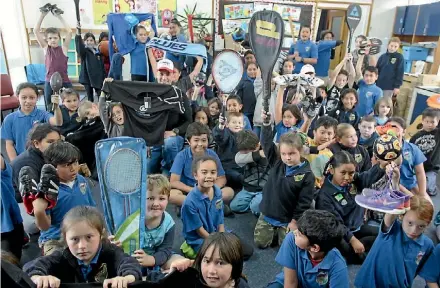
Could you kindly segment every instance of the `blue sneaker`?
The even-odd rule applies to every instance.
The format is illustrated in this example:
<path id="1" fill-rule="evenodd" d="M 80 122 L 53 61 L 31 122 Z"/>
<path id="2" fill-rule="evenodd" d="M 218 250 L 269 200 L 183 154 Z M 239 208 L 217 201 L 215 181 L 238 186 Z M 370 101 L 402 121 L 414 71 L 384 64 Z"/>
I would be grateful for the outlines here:
<path id="1" fill-rule="evenodd" d="M 392 197 L 389 193 L 384 193 L 380 194 L 366 196 L 361 194 L 356 196 L 355 199 L 356 203 L 360 206 L 367 209 L 384 213 L 400 215 L 398 214 L 404 214 L 406 211 L 404 204 L 405 200 L 405 197 L 396 198 Z"/>

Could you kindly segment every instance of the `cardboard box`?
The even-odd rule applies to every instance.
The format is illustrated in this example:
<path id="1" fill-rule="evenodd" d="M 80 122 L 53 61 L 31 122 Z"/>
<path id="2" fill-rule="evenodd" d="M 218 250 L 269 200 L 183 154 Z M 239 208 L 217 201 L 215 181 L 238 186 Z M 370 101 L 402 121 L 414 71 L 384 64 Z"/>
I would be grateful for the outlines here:
<path id="1" fill-rule="evenodd" d="M 440 76 L 432 74 L 420 74 L 418 78 L 418 82 L 419 86 L 440 86 Z"/>
<path id="2" fill-rule="evenodd" d="M 432 63 L 427 63 L 429 62 L 421 61 L 424 62 L 424 66 L 422 74 L 429 74 L 430 71 L 432 66 Z M 416 62 L 418 61 L 412 61 L 411 69 L 411 73 L 415 73 L 416 71 Z"/>

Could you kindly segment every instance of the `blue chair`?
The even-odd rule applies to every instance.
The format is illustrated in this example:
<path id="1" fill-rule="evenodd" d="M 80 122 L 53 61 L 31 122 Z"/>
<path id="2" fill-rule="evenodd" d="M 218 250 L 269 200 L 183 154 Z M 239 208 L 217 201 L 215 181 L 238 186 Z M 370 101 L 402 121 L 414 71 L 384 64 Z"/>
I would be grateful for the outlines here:
<path id="1" fill-rule="evenodd" d="M 26 76 L 27 77 L 27 81 L 36 85 L 37 85 L 39 92 L 39 96 L 44 94 L 44 89 L 46 72 L 46 68 L 44 64 L 29 64 L 24 67 Z M 43 96 L 44 102 L 44 107 L 46 107 L 46 101 L 44 97 Z"/>

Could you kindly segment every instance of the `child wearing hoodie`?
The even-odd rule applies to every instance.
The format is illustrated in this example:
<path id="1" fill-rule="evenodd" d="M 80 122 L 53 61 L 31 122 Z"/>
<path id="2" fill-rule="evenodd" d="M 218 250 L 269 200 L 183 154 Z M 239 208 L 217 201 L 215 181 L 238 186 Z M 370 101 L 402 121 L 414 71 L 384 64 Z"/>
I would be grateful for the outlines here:
<path id="1" fill-rule="evenodd" d="M 403 82 L 404 70 L 404 59 L 403 55 L 396 51 L 399 49 L 401 42 L 398 37 L 392 37 L 389 42 L 387 52 L 380 56 L 377 63 L 376 67 L 378 68 L 379 76 L 377 80 L 377 86 L 383 90 L 383 95 L 386 96 L 391 97 L 399 94 L 400 89 L 399 89 Z"/>

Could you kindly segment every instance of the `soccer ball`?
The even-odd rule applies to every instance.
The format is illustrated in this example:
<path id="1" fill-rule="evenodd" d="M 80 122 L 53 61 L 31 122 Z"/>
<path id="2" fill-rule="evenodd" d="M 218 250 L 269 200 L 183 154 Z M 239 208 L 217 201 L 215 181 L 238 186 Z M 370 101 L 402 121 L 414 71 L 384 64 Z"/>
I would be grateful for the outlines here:
<path id="1" fill-rule="evenodd" d="M 373 150 L 376 157 L 381 160 L 388 161 L 392 161 L 396 159 L 401 155 L 402 151 L 402 146 L 398 138 L 392 135 L 388 134 L 384 134 L 377 138 L 374 144 Z"/>

